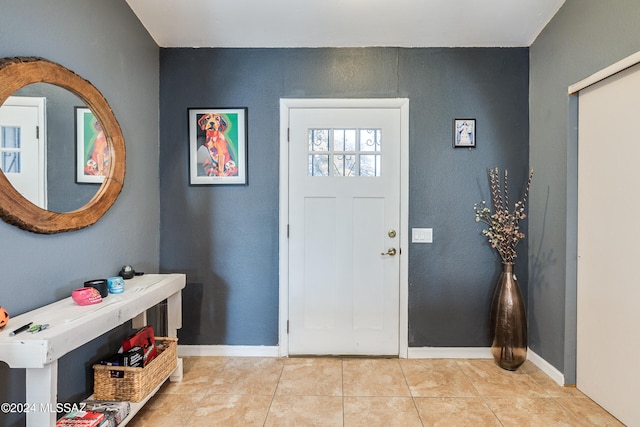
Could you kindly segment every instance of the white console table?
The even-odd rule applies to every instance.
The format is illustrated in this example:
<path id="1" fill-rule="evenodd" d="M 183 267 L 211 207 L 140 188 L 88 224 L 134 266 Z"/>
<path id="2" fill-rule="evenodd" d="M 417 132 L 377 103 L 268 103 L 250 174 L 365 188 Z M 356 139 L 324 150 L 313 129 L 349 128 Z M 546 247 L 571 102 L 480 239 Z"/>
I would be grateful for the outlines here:
<path id="1" fill-rule="evenodd" d="M 12 318 L 0 334 L 0 360 L 5 362 L 12 368 L 26 368 L 26 402 L 37 410 L 26 412 L 27 426 L 32 427 L 55 426 L 57 414 L 54 409 L 46 412 L 37 408 L 55 408 L 57 400 L 58 358 L 129 320 L 133 320 L 133 326 L 136 330 L 146 324 L 146 310 L 167 299 L 167 333 L 169 337 L 177 337 L 177 329 L 181 329 L 181 292 L 187 280 L 184 274 L 145 274 L 125 281 L 125 292 L 121 294 L 109 294 L 101 303 L 85 306 L 78 306 L 70 297 Z M 24 332 L 9 337 L 10 332 L 30 322 L 34 324 L 49 324 L 48 329 L 35 333 Z M 171 378 L 179 381 L 182 377 L 182 364 L 179 359 L 178 367 Z"/>

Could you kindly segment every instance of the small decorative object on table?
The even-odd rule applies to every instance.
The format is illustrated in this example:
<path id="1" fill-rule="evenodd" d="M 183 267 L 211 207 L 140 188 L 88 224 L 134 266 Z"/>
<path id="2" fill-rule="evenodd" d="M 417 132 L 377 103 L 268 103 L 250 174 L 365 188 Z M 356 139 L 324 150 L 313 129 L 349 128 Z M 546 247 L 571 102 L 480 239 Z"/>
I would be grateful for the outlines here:
<path id="1" fill-rule="evenodd" d="M 527 325 L 525 308 L 516 277 L 513 271 L 517 244 L 526 236 L 520 231 L 519 222 L 526 217 L 525 210 L 528 194 L 533 175 L 533 169 L 531 169 L 522 200 L 517 201 L 511 210 L 508 195 L 508 171 L 504 170 L 504 189 L 501 183 L 498 167 L 490 170 L 489 174 L 493 212 L 484 201 L 474 204 L 476 222 L 483 222 L 489 226 L 481 232 L 493 247 L 497 250 L 502 260 L 502 272 L 495 289 L 491 305 L 490 316 L 490 328 L 491 350 L 497 364 L 504 369 L 511 370 L 516 370 L 526 361 L 527 351 Z"/>
<path id="2" fill-rule="evenodd" d="M 112 294 L 120 294 L 124 292 L 125 288 L 125 283 L 123 278 L 119 276 L 115 276 L 107 279 L 107 282 L 108 292 Z"/>
<path id="3" fill-rule="evenodd" d="M 84 283 L 84 287 L 90 287 L 94 288 L 99 291 L 101 297 L 104 298 L 108 296 L 108 291 L 107 280 L 105 279 L 93 279 L 95 280 L 85 281 Z"/>
<path id="4" fill-rule="evenodd" d="M 10 316 L 7 310 L 0 306 L 0 331 L 6 326 L 10 318 Z"/>
<path id="5" fill-rule="evenodd" d="M 96 288 L 92 287 L 84 287 L 76 289 L 72 292 L 72 298 L 77 304 L 82 306 L 100 303 L 102 302 L 102 298 L 99 292 Z"/>

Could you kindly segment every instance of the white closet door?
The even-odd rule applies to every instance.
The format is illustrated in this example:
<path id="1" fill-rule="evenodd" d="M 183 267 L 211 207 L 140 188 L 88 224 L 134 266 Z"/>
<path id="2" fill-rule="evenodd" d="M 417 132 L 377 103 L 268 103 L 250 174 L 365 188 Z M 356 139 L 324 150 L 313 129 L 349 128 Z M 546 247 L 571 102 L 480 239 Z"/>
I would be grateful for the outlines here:
<path id="1" fill-rule="evenodd" d="M 579 94 L 578 239 L 577 352 L 577 387 L 628 426 L 640 426 L 640 407 L 638 403 L 640 374 L 640 278 L 635 270 L 640 262 L 640 185 L 640 107 L 640 65 L 636 65 L 584 89 Z"/>

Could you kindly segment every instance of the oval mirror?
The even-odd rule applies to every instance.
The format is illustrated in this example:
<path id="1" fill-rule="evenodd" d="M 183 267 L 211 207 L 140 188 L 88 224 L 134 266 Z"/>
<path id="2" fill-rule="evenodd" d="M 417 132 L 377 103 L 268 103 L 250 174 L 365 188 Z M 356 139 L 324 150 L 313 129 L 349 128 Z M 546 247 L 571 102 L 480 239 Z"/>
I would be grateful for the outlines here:
<path id="1" fill-rule="evenodd" d="M 94 127 L 107 147 L 109 161 L 104 163 L 104 168 L 99 179 L 102 183 L 97 189 L 92 185 L 93 196 L 68 194 L 71 199 L 76 199 L 76 205 L 65 203 L 57 206 L 68 206 L 59 210 L 72 209 L 64 212 L 41 208 L 37 200 L 28 200 L 13 186 L 7 177 L 12 157 L 11 148 L 12 129 L 4 131 L 0 135 L 0 150 L 4 150 L 2 160 L 6 163 L 0 172 L 0 216 L 4 221 L 29 231 L 44 234 L 50 234 L 81 229 L 95 223 L 112 205 L 122 189 L 125 172 L 125 152 L 124 141 L 119 124 L 105 98 L 91 83 L 62 66 L 42 58 L 32 57 L 0 58 L 0 105 L 26 87 L 38 83 L 47 83 L 67 90 L 78 98 L 78 104 L 75 112 L 76 118 L 84 114 L 90 116 Z M 68 143 L 72 147 L 80 145 L 75 140 Z M 76 123 L 75 139 L 78 138 L 78 128 Z M 85 182 L 98 182 L 89 178 Z M 88 198 L 88 202 L 76 208 Z"/>

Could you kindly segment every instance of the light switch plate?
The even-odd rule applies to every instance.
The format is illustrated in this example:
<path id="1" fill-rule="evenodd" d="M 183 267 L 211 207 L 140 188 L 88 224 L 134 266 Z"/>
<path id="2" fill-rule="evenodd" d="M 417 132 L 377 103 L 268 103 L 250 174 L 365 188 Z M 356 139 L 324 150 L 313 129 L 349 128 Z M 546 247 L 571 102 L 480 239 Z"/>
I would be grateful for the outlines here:
<path id="1" fill-rule="evenodd" d="M 433 243 L 433 228 L 412 228 L 412 243 Z"/>

